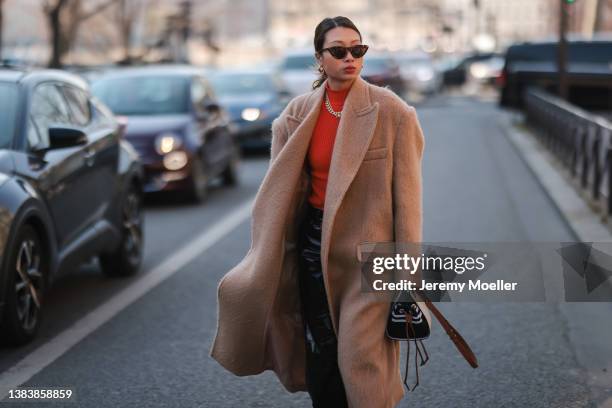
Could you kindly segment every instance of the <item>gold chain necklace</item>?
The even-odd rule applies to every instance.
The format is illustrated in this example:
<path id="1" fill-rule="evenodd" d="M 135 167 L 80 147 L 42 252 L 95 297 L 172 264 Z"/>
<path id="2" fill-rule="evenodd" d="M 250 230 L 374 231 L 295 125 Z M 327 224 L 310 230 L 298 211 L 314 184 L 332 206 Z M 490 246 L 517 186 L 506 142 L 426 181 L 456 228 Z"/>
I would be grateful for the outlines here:
<path id="1" fill-rule="evenodd" d="M 328 111 L 331 114 L 340 119 L 342 111 L 335 112 L 333 109 L 330 102 L 327 91 L 325 93 L 325 104 Z"/>

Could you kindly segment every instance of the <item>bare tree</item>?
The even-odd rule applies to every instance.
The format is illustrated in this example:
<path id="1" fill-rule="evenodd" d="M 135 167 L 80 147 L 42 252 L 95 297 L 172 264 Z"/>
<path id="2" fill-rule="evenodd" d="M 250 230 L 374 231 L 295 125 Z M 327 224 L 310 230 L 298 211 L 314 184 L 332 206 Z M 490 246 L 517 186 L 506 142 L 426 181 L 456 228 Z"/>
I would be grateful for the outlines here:
<path id="1" fill-rule="evenodd" d="M 68 2 L 68 0 L 58 0 L 53 4 L 47 0 L 43 6 L 43 10 L 48 20 L 49 27 L 51 31 L 51 46 L 52 52 L 49 64 L 50 67 L 61 67 L 61 58 L 64 53 L 62 49 L 64 44 L 64 41 L 61 29 L 60 15 L 62 10 Z"/>
<path id="2" fill-rule="evenodd" d="M 609 1 L 597 0 L 596 9 L 596 18 L 594 26 L 594 31 L 597 32 L 604 31 L 604 22 L 605 18 L 603 15 L 610 12 L 611 5 Z"/>
<path id="3" fill-rule="evenodd" d="M 143 2 L 139 0 L 119 0 L 116 10 L 117 12 L 116 20 L 119 28 L 120 43 L 123 51 L 122 62 L 127 64 L 131 63 L 133 57 L 131 49 L 132 47 L 132 39 L 134 26 L 136 21 L 143 9 Z"/>
<path id="4" fill-rule="evenodd" d="M 99 2 L 88 10 L 83 11 L 82 0 L 45 0 L 43 3 L 43 11 L 47 18 L 51 35 L 50 41 L 51 49 L 51 56 L 49 62 L 49 66 L 53 68 L 61 68 L 63 59 L 66 54 L 70 49 L 76 39 L 80 25 L 88 19 L 100 13 L 119 0 L 106 0 Z"/>

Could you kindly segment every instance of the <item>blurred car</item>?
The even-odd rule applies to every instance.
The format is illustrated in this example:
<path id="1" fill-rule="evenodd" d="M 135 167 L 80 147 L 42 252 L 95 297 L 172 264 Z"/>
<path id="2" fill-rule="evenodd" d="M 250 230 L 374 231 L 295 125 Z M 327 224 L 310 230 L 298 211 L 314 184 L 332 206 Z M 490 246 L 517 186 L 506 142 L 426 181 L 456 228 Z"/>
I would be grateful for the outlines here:
<path id="1" fill-rule="evenodd" d="M 579 38 L 568 38 L 567 55 L 567 77 L 570 102 L 587 109 L 608 111 L 612 109 L 612 38 L 606 35 L 588 40 Z M 520 108 L 523 104 L 523 91 L 529 86 L 538 86 L 549 91 L 556 93 L 558 89 L 558 67 L 557 63 L 558 47 L 558 42 L 552 40 L 521 43 L 510 46 L 506 53 L 505 62 L 499 82 L 501 89 L 500 105 Z"/>
<path id="2" fill-rule="evenodd" d="M 364 58 L 363 68 L 360 75 L 367 81 L 375 85 L 386 87 L 387 86 L 399 96 L 403 96 L 405 89 L 404 82 L 400 74 L 400 69 L 396 60 L 389 53 L 375 52 L 367 54 Z"/>
<path id="3" fill-rule="evenodd" d="M 311 91 L 313 82 L 318 78 L 317 63 L 313 50 L 305 49 L 303 50 L 295 50 L 289 51 L 282 56 L 279 66 L 280 74 L 283 81 L 287 86 L 293 96 L 295 96 Z"/>
<path id="4" fill-rule="evenodd" d="M 430 55 L 424 52 L 416 51 L 417 52 L 403 53 L 396 56 L 400 69 L 401 76 L 408 90 L 424 94 L 432 94 L 438 92 L 442 84 L 442 78 L 440 74 L 437 70 Z"/>
<path id="5" fill-rule="evenodd" d="M 467 74 L 463 66 L 462 67 L 463 57 L 459 54 L 454 53 L 439 57 L 434 64 L 442 77 L 442 86 L 447 87 L 461 85 L 465 82 Z"/>
<path id="6" fill-rule="evenodd" d="M 479 82 L 494 85 L 498 84 L 498 79 L 501 75 L 504 63 L 504 57 L 500 54 L 492 54 L 489 58 L 483 59 L 472 63 L 469 68 L 470 77 Z"/>
<path id="7" fill-rule="evenodd" d="M 31 341 L 40 326 L 46 289 L 62 272 L 69 271 L 97 254 L 103 272 L 109 275 L 131 275 L 136 273 L 141 265 L 143 244 L 143 218 L 141 209 L 143 170 L 136 152 L 121 136 L 122 129 L 110 111 L 90 94 L 86 83 L 79 77 L 62 71 L 48 70 L 34 71 L 0 70 L 0 163 L 0 336 L 6 342 L 17 345 Z"/>
<path id="8" fill-rule="evenodd" d="M 114 113 L 128 118 L 126 137 L 134 146 L 142 158 L 145 170 L 144 192 L 148 193 L 163 192 L 184 192 L 194 202 L 204 202 L 210 181 L 220 176 L 225 185 L 235 185 L 238 181 L 238 167 L 240 159 L 240 149 L 231 132 L 228 113 L 220 105 L 211 86 L 199 68 L 187 66 L 170 66 L 160 65 L 134 68 L 124 68 L 107 73 L 92 84 L 92 92 L 109 106 Z"/>
<path id="9" fill-rule="evenodd" d="M 249 67 L 257 70 L 261 70 L 278 71 L 280 68 L 281 60 L 277 58 L 271 58 L 273 59 L 268 59 L 258 62 L 254 64 L 250 64 Z"/>
<path id="10" fill-rule="evenodd" d="M 473 74 L 486 76 L 485 69 L 487 69 L 486 63 L 493 58 L 500 57 L 501 54 L 490 52 L 484 53 L 472 52 L 458 59 L 451 59 L 449 64 L 443 71 L 443 83 L 447 86 L 454 86 L 463 85 L 471 76 Z M 472 64 L 482 62 L 486 65 L 480 65 L 480 67 L 475 69 L 474 74 L 470 71 Z"/>
<path id="11" fill-rule="evenodd" d="M 231 120 L 235 127 L 235 136 L 243 148 L 269 148 L 271 141 L 271 126 L 273 119 L 279 116 L 291 98 L 291 94 L 279 77 L 273 71 L 267 70 L 243 69 L 236 69 L 229 71 L 220 71 L 210 76 L 210 82 L 221 104 L 228 110 Z"/>
<path id="12" fill-rule="evenodd" d="M 80 76 L 90 84 L 96 79 L 103 75 L 106 71 L 114 69 L 117 67 L 115 64 L 91 65 L 80 65 L 76 64 L 70 65 L 66 64 L 61 68 L 64 70 Z"/>

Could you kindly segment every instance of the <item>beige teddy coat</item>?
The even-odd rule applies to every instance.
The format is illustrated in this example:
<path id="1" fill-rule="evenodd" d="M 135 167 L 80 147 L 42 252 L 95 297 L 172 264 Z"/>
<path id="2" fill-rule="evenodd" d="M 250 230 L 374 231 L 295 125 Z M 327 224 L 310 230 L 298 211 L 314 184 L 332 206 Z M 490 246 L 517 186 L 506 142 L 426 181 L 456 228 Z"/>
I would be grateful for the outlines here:
<path id="1" fill-rule="evenodd" d="M 338 338 L 338 362 L 351 408 L 393 408 L 404 396 L 401 374 L 399 342 L 388 339 L 384 334 L 390 304 L 378 294 L 361 291 L 361 265 L 357 258 L 358 244 L 365 242 L 420 242 L 422 238 L 422 190 L 421 161 L 424 148 L 424 137 L 415 110 L 391 91 L 371 84 L 357 77 L 346 97 L 332 155 L 325 201 L 321 245 L 322 267 L 333 324 Z M 218 324 L 210 355 L 229 371 L 240 376 L 253 375 L 272 369 L 289 392 L 305 391 L 305 346 L 301 315 L 297 275 L 296 227 L 303 216 L 310 183 L 305 161 L 311 136 L 321 109 L 326 82 L 313 91 L 295 97 L 272 125 L 272 140 L 270 165 L 257 193 L 252 211 L 251 246 L 244 258 L 223 277 L 218 286 Z"/>

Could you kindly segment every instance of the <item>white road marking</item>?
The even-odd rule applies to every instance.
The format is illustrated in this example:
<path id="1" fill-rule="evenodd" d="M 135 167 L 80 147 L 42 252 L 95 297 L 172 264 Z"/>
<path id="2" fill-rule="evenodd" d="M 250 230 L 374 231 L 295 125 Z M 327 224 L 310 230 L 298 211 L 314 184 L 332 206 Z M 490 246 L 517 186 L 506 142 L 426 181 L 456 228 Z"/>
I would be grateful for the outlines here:
<path id="1" fill-rule="evenodd" d="M 112 297 L 49 341 L 33 351 L 12 367 L 0 374 L 0 401 L 4 399 L 10 390 L 20 386 L 61 356 L 83 339 L 166 279 L 173 275 L 183 267 L 227 235 L 250 216 L 254 199 L 250 199 L 202 233 L 194 238 L 190 244 L 177 251 L 162 263 Z"/>

